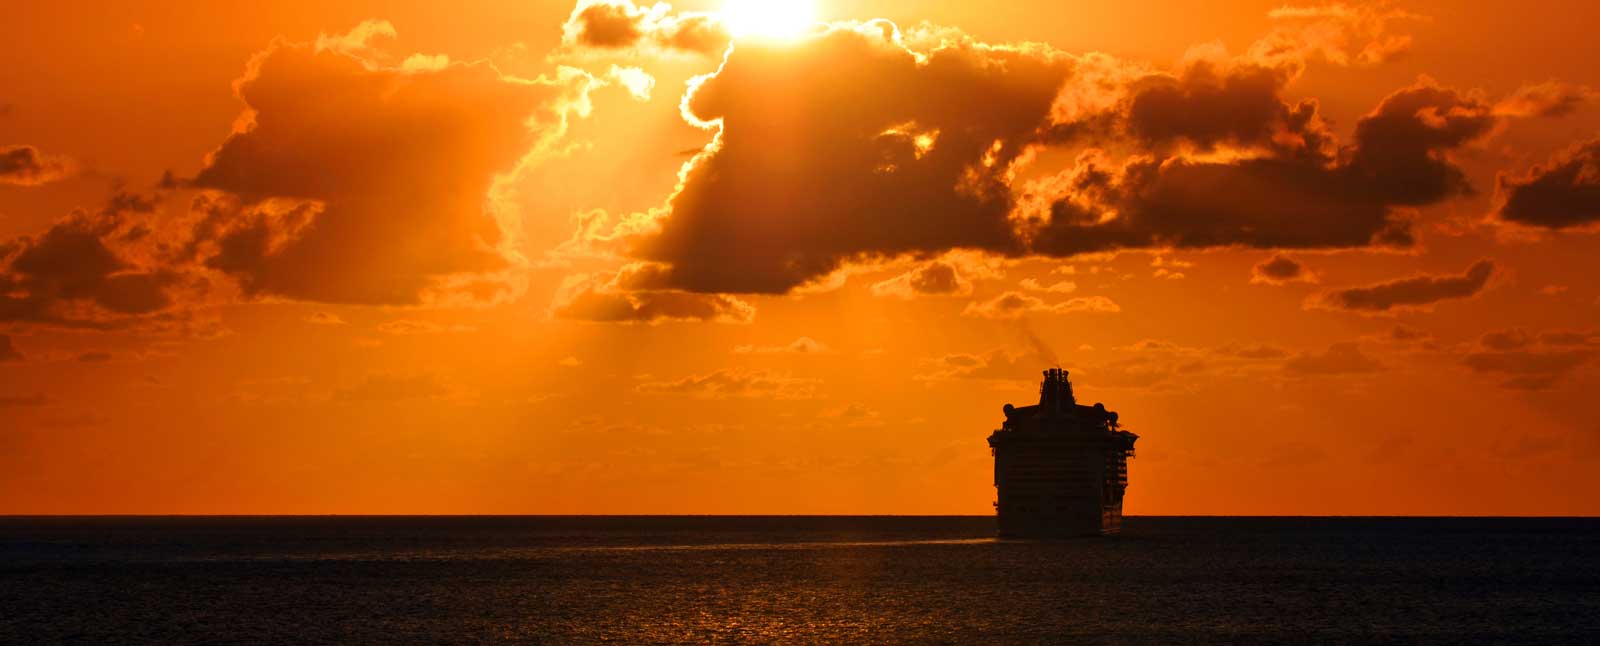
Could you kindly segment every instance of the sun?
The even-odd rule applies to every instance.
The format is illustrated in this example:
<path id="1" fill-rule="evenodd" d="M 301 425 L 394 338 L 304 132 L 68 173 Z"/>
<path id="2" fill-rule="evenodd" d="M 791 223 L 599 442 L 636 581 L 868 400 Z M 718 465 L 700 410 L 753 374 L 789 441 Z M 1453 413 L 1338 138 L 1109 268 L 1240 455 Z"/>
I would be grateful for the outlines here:
<path id="1" fill-rule="evenodd" d="M 811 29 L 815 21 L 815 6 L 810 0 L 726 0 L 721 13 L 722 20 L 734 37 L 779 40 L 793 40 Z"/>

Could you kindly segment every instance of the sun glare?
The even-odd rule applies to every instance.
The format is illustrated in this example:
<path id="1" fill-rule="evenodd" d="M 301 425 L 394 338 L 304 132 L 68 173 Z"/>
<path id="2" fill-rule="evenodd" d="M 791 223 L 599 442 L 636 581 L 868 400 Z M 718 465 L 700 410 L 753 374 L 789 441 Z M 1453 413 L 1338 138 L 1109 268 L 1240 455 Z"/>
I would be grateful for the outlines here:
<path id="1" fill-rule="evenodd" d="M 811 28 L 815 21 L 815 6 L 810 0 L 727 0 L 721 13 L 724 23 L 736 38 L 753 38 L 787 40 L 799 37 Z"/>

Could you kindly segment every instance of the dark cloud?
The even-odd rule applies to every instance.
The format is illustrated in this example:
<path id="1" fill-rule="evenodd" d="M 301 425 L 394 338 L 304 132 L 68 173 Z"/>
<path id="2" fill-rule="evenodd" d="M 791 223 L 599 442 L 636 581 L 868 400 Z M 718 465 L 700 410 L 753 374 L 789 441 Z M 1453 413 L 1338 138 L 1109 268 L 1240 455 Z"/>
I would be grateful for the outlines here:
<path id="1" fill-rule="evenodd" d="M 1029 190 L 1032 247 L 1036 253 L 1064 256 L 1097 251 L 1152 247 L 1207 248 L 1238 246 L 1265 248 L 1316 248 L 1408 247 L 1414 244 L 1410 224 L 1395 209 L 1422 206 L 1472 192 L 1463 172 L 1447 157 L 1448 152 L 1489 134 L 1497 121 L 1488 105 L 1460 93 L 1425 82 L 1390 95 L 1358 122 L 1352 144 L 1336 149 L 1312 102 L 1286 103 L 1279 96 L 1285 76 L 1245 65 L 1228 71 L 1191 72 L 1135 92 L 1111 114 L 1092 117 L 1102 125 L 1084 129 L 1083 137 L 1106 131 L 1126 133 L 1152 149 L 1153 154 L 1134 156 L 1118 168 L 1096 150 L 1083 154 L 1075 168 Z M 1249 154 L 1232 161 L 1207 161 L 1163 152 L 1175 141 L 1204 150 L 1223 145 Z M 1160 92 L 1162 109 L 1139 114 L 1132 111 L 1151 92 Z M 1182 89 L 1195 83 L 1206 89 Z"/>
<path id="2" fill-rule="evenodd" d="M 0 245 L 0 321 L 38 323 L 78 328 L 113 329 L 144 323 L 174 306 L 173 291 L 186 281 L 183 274 L 153 257 L 134 257 L 135 245 L 148 235 L 147 222 L 157 206 L 152 199 L 130 194 L 116 194 L 105 208 L 94 212 L 80 210 L 36 237 L 22 237 Z"/>
<path id="3" fill-rule="evenodd" d="M 904 273 L 872 285 L 871 291 L 876 295 L 896 297 L 906 299 L 922 296 L 961 296 L 970 294 L 972 290 L 972 283 L 964 278 L 953 263 L 944 261 L 933 261 L 918 266 Z"/>
<path id="4" fill-rule="evenodd" d="M 687 52 L 708 55 L 721 54 L 727 47 L 731 39 L 725 28 L 711 14 L 697 13 L 672 14 L 669 5 L 659 3 L 646 7 L 637 5 L 630 0 L 580 0 L 564 26 L 564 43 L 569 46 L 605 50 L 638 50 L 651 49 L 670 52 Z"/>
<path id="5" fill-rule="evenodd" d="M 692 89 L 685 102 L 686 117 L 720 125 L 718 140 L 692 162 L 667 212 L 647 232 L 630 241 L 632 255 L 664 265 L 650 287 L 706 292 L 782 293 L 830 273 L 848 261 L 910 255 L 932 255 L 960 247 L 1012 253 L 1021 251 L 1008 218 L 1013 202 L 1006 173 L 1047 118 L 1071 61 L 1041 48 L 990 47 L 957 38 L 918 57 L 889 23 L 877 22 L 850 27 L 839 26 L 794 44 L 741 43 L 732 50 L 721 69 Z"/>
<path id="6" fill-rule="evenodd" d="M 1485 259 L 1474 263 L 1460 276 L 1421 275 L 1367 286 L 1328 291 L 1315 297 L 1307 302 L 1311 307 L 1374 313 L 1397 309 L 1425 307 L 1443 300 L 1470 298 L 1483 290 L 1494 272 L 1494 261 Z"/>
<path id="7" fill-rule="evenodd" d="M 1149 150 L 1162 150 L 1183 141 L 1201 152 L 1211 152 L 1221 146 L 1277 149 L 1290 154 L 1298 150 L 1319 153 L 1329 138 L 1317 117 L 1317 105 L 1313 100 L 1290 105 L 1280 98 L 1280 90 L 1289 78 L 1286 70 L 1248 64 L 1225 70 L 1209 60 L 1192 63 L 1177 76 L 1159 74 L 1147 76 L 1133 83 L 1133 89 L 1117 117 L 1126 134 Z"/>
<path id="8" fill-rule="evenodd" d="M 1326 351 L 1319 353 L 1311 352 L 1297 355 L 1287 360 L 1283 366 L 1285 373 L 1294 376 L 1324 376 L 1369 373 L 1384 369 L 1382 364 L 1363 353 L 1356 343 L 1334 343 Z"/>
<path id="9" fill-rule="evenodd" d="M 76 359 L 81 362 L 94 363 L 105 362 L 110 361 L 114 356 L 108 352 L 100 351 L 91 351 L 80 354 Z"/>
<path id="10" fill-rule="evenodd" d="M 369 56 L 367 39 L 380 32 L 367 23 L 346 37 L 325 37 L 315 44 L 278 40 L 254 58 L 235 88 L 248 109 L 237 128 L 210 157 L 192 184 L 232 195 L 202 198 L 195 209 L 206 216 L 196 228 L 195 254 L 209 267 L 233 276 L 247 296 L 278 296 L 319 302 L 369 304 L 413 304 L 445 296 L 491 301 L 512 290 L 493 276 L 515 263 L 515 233 L 496 216 L 489 194 L 498 177 L 513 170 L 524 156 L 562 133 L 566 117 L 587 90 L 590 78 L 575 76 L 530 81 L 503 76 L 487 63 L 424 62 L 391 66 Z"/>
<path id="11" fill-rule="evenodd" d="M 0 146 L 0 185 L 35 186 L 60 179 L 70 174 L 72 170 L 72 164 L 66 158 L 42 155 L 35 147 L 27 145 Z"/>
<path id="12" fill-rule="evenodd" d="M 1316 282 L 1316 277 L 1299 262 L 1282 254 L 1277 254 L 1253 267 L 1251 282 L 1257 284 L 1281 285 L 1293 282 Z"/>
<path id="13" fill-rule="evenodd" d="M 1558 230 L 1592 225 L 1600 221 L 1600 140 L 1591 140 L 1576 147 L 1546 164 L 1534 166 L 1522 175 L 1500 175 L 1497 180 L 1499 207 L 1496 214 L 1500 220 L 1524 225 Z"/>
<path id="14" fill-rule="evenodd" d="M 9 335 L 0 334 L 0 362 L 14 362 L 24 360 L 24 356 L 15 347 Z"/>

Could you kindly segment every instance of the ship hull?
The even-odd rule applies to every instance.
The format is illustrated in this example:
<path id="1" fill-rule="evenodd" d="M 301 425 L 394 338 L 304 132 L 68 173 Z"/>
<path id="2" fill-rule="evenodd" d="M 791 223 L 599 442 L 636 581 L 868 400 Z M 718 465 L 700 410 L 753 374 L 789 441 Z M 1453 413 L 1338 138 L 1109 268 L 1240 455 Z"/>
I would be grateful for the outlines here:
<path id="1" fill-rule="evenodd" d="M 1012 513 L 1002 512 L 997 515 L 999 537 L 1010 539 L 1067 538 L 1112 535 L 1119 533 L 1122 525 L 1121 503 L 1113 505 L 1107 505 L 1099 509 L 1085 509 L 1077 513 L 1038 513 L 1020 512 Z"/>

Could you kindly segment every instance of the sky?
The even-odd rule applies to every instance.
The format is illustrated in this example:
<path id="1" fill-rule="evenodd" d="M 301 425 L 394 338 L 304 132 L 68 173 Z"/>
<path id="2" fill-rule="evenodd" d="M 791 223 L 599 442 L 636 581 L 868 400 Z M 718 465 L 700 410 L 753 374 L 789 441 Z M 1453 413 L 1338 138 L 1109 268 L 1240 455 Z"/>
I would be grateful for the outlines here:
<path id="1" fill-rule="evenodd" d="M 1600 111 L 1589 3 L 1395 2 L 866 2 L 386 1 L 248 3 L 111 1 L 38 5 L 0 31 L 0 514 L 989 514 L 994 495 L 987 437 L 1003 420 L 1002 405 L 1035 403 L 1041 369 L 1069 369 L 1080 404 L 1102 402 L 1140 437 L 1125 508 L 1127 514 L 1316 515 L 1592 515 L 1600 512 L 1600 285 Z"/>

